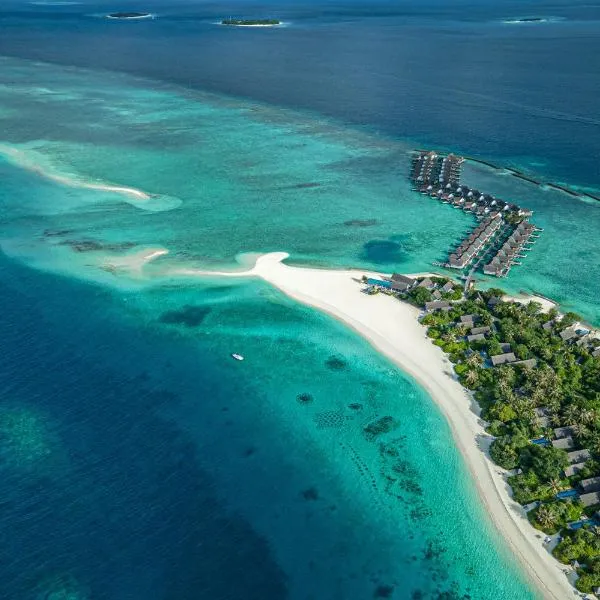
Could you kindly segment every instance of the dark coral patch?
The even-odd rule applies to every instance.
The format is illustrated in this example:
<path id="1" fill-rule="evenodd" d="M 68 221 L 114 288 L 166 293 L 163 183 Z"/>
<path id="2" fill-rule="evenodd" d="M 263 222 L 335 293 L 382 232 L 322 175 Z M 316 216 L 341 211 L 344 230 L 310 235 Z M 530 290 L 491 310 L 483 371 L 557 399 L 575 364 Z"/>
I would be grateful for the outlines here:
<path id="1" fill-rule="evenodd" d="M 374 598 L 391 598 L 394 590 L 394 586 L 384 585 L 379 585 L 376 589 L 373 595 Z"/>
<path id="2" fill-rule="evenodd" d="M 326 366 L 330 369 L 336 371 L 344 370 L 347 366 L 347 361 L 341 357 L 336 355 L 331 355 L 325 362 Z"/>
<path id="3" fill-rule="evenodd" d="M 305 500 L 310 501 L 315 501 L 319 499 L 319 496 L 318 491 L 315 487 L 311 487 L 309 488 L 308 488 L 302 492 L 302 496 Z"/>
<path id="4" fill-rule="evenodd" d="M 373 439 L 380 435 L 388 433 L 392 431 L 398 427 L 398 422 L 391 416 L 384 416 L 370 423 L 364 427 L 364 432 L 368 439 Z"/>
<path id="5" fill-rule="evenodd" d="M 158 320 L 162 323 L 176 325 L 183 325 L 189 328 L 197 327 L 204 321 L 206 317 L 211 311 L 209 307 L 200 306 L 186 305 L 181 310 L 169 311 L 162 314 Z"/>
<path id="6" fill-rule="evenodd" d="M 70 246 L 74 251 L 80 253 L 102 251 L 120 252 L 128 250 L 136 246 L 136 243 L 132 242 L 112 243 L 101 242 L 94 240 L 67 240 L 60 242 L 60 245 Z"/>
<path id="7" fill-rule="evenodd" d="M 344 221 L 344 225 L 348 227 L 366 227 L 378 225 L 378 221 L 375 219 L 354 219 L 350 220 Z"/>
<path id="8" fill-rule="evenodd" d="M 308 393 L 302 393 L 298 395 L 297 394 L 296 400 L 301 404 L 305 404 L 313 402 L 314 399 L 312 395 Z"/>

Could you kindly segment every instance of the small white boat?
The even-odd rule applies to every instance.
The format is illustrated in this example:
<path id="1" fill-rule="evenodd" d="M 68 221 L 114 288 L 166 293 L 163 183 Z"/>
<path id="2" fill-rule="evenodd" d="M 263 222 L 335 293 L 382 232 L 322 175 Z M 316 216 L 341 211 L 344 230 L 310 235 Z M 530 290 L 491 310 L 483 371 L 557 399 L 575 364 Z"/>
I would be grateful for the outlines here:
<path id="1" fill-rule="evenodd" d="M 244 356 L 243 356 L 240 354 L 236 353 L 232 353 L 231 356 L 231 357 L 235 359 L 235 360 L 242 361 L 244 360 Z"/>

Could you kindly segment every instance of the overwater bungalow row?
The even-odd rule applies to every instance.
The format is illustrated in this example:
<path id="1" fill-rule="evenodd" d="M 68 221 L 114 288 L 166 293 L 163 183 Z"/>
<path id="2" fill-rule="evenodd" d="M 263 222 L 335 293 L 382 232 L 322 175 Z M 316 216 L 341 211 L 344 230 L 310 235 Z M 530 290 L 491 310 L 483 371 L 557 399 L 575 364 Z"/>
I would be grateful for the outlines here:
<path id="1" fill-rule="evenodd" d="M 473 212 L 477 215 L 482 216 L 496 212 L 507 215 L 512 213 L 520 217 L 530 216 L 533 212 L 488 195 L 481 194 L 476 190 L 474 191 L 459 185 L 456 189 L 448 189 L 448 185 L 440 187 L 432 183 L 421 183 L 415 187 L 420 192 L 443 202 L 465 210 Z"/>
<path id="2" fill-rule="evenodd" d="M 536 232 L 541 231 L 526 220 L 533 214 L 531 210 L 525 209 L 460 183 L 460 171 L 465 158 L 452 154 L 445 155 L 423 150 L 414 155 L 411 176 L 415 189 L 424 194 L 457 208 L 474 214 L 481 222 L 449 255 L 448 261 L 440 266 L 462 270 L 473 263 L 469 277 L 486 261 L 489 261 L 483 268 L 484 273 L 500 277 L 506 276 L 514 264 L 522 264 L 516 260 L 526 258 L 526 252 L 537 236 Z M 507 239 L 503 239 L 509 228 L 514 228 Z M 489 260 L 489 255 L 494 252 L 494 256 Z"/>
<path id="3" fill-rule="evenodd" d="M 463 269 L 472 261 L 497 233 L 502 223 L 502 219 L 498 216 L 487 219 L 478 225 L 461 243 L 450 255 L 446 266 L 456 269 Z"/>
<path id="4" fill-rule="evenodd" d="M 432 151 L 430 152 L 421 152 L 418 157 L 413 160 L 413 167 L 411 177 L 415 182 L 429 182 L 435 179 L 436 181 L 439 177 L 439 173 L 441 169 L 441 160 L 438 154 Z"/>
<path id="5" fill-rule="evenodd" d="M 439 177 L 439 181 L 444 183 L 447 185 L 458 184 L 460 178 L 461 166 L 464 161 L 464 158 L 453 154 L 449 154 L 442 160 L 441 171 Z"/>
<path id="6" fill-rule="evenodd" d="M 411 172 L 411 179 L 416 183 L 429 183 L 458 184 L 462 162 L 465 158 L 452 154 L 444 156 L 432 151 L 423 151 L 414 157 Z"/>
<path id="7" fill-rule="evenodd" d="M 530 240 L 531 236 L 536 229 L 532 224 L 526 221 L 522 221 L 516 227 L 509 237 L 505 241 L 488 264 L 484 266 L 483 270 L 485 274 L 501 277 L 506 276 L 513 264 L 520 264 L 515 261 L 515 258 L 522 258 L 527 255 L 521 253 Z"/>

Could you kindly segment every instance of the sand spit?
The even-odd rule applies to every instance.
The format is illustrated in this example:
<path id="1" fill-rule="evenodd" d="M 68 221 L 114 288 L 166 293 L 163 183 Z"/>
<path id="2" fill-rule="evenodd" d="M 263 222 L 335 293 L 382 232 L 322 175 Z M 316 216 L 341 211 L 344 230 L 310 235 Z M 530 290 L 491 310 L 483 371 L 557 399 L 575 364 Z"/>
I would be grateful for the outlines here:
<path id="1" fill-rule="evenodd" d="M 258 258 L 253 268 L 239 272 L 218 272 L 187 268 L 181 268 L 169 271 L 170 275 L 190 277 L 218 276 L 227 277 L 260 277 L 297 301 L 326 312 L 351 327 L 365 338 L 378 350 L 417 380 L 443 411 L 451 426 L 455 440 L 471 472 L 481 497 L 494 523 L 544 598 L 557 600 L 573 596 L 573 590 L 559 564 L 543 546 L 537 532 L 531 527 L 521 506 L 510 498 L 505 473 L 488 458 L 488 451 L 492 438 L 485 432 L 476 407 L 470 395 L 455 378 L 452 364 L 440 349 L 427 338 L 425 329 L 418 321 L 419 309 L 385 295 L 369 296 L 363 293 L 358 282 L 363 275 L 371 276 L 377 273 L 355 270 L 329 270 L 286 266 L 282 262 L 289 255 L 285 253 L 271 253 Z"/>
<path id="2" fill-rule="evenodd" d="M 74 175 L 61 174 L 44 165 L 44 157 L 36 161 L 35 151 L 23 150 L 4 144 L 0 144 L 0 155 L 4 156 L 9 162 L 36 174 L 44 178 L 69 187 L 114 193 L 124 196 L 129 203 L 144 209 L 155 210 L 157 208 L 146 206 L 148 202 L 159 198 L 159 196 L 151 195 L 135 188 L 105 183 L 97 183 L 83 180 Z"/>

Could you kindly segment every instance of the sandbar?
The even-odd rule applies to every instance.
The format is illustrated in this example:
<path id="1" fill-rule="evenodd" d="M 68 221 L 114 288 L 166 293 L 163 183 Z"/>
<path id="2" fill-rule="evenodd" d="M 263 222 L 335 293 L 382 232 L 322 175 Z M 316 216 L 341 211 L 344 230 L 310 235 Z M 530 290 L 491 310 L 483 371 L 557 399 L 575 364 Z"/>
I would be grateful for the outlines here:
<path id="1" fill-rule="evenodd" d="M 130 187 L 105 183 L 97 183 L 83 180 L 75 176 L 62 174 L 55 172 L 49 168 L 43 167 L 29 152 L 0 143 L 0 155 L 4 156 L 7 160 L 16 165 L 49 180 L 69 187 L 116 193 L 124 196 L 138 203 L 142 203 L 153 199 L 153 196 L 143 191 Z"/>

